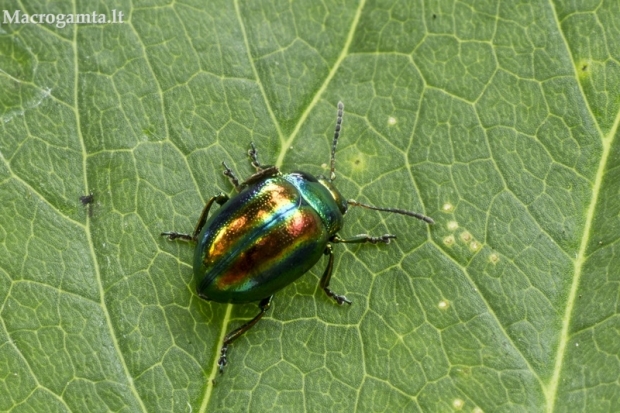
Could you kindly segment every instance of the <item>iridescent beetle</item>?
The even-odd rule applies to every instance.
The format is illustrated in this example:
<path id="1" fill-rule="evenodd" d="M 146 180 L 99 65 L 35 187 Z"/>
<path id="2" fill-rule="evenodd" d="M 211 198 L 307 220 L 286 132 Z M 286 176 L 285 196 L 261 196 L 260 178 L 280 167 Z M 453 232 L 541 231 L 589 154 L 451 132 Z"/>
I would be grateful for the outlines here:
<path id="1" fill-rule="evenodd" d="M 224 338 L 218 362 L 220 373 L 227 363 L 227 351 L 230 344 L 252 327 L 262 318 L 269 307 L 274 293 L 295 281 L 317 263 L 322 255 L 328 255 L 328 263 L 320 281 L 321 288 L 340 305 L 352 303 L 345 296 L 334 293 L 329 288 L 334 262 L 332 243 L 388 243 L 397 236 L 390 234 L 375 237 L 363 234 L 345 240 L 336 235 L 343 226 L 343 218 L 349 206 L 360 206 L 365 208 L 411 216 L 433 225 L 433 219 L 418 213 L 394 208 L 381 208 L 345 199 L 335 187 L 335 152 L 342 124 L 344 105 L 339 101 L 336 125 L 331 151 L 330 177 L 315 176 L 299 171 L 283 174 L 276 166 L 260 165 L 254 143 L 248 153 L 257 172 L 241 183 L 227 165 L 223 162 L 224 172 L 239 193 L 231 198 L 222 193 L 208 200 L 193 233 L 162 232 L 171 240 L 180 239 L 196 243 L 193 265 L 197 292 L 201 298 L 217 302 L 238 304 L 259 301 L 260 312 L 253 319 L 231 332 Z M 207 217 L 214 202 L 222 206 L 212 216 Z"/>

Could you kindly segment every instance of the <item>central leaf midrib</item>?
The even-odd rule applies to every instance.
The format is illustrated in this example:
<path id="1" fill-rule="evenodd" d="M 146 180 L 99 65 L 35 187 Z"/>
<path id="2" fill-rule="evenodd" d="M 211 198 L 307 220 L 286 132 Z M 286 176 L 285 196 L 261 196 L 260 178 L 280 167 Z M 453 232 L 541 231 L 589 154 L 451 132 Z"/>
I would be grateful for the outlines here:
<path id="1" fill-rule="evenodd" d="M 574 271 L 571 286 L 567 300 L 565 311 L 562 321 L 562 326 L 553 374 L 548 386 L 544 390 L 546 395 L 548 411 L 553 412 L 555 404 L 563 362 L 570 336 L 568 332 L 580 282 L 583 267 L 587 259 L 587 248 L 590 238 L 592 225 L 600 194 L 600 190 L 613 142 L 620 124 L 620 111 L 616 116 L 612 128 L 607 136 L 602 139 L 603 150 L 592 190 L 592 194 L 591 201 L 586 214 L 586 220 L 578 253 L 574 263 Z"/>
<path id="2" fill-rule="evenodd" d="M 608 134 L 604 135 L 588 101 L 585 93 L 575 71 L 573 71 L 579 90 L 598 133 L 602 140 L 603 150 L 592 188 L 591 200 L 586 213 L 586 221 L 584 225 L 582 237 L 577 256 L 574 261 L 574 269 L 573 276 L 562 322 L 553 374 L 549 383 L 543 390 L 546 398 L 547 412 L 554 412 L 555 405 L 564 358 L 570 337 L 568 332 L 577 294 L 577 290 L 579 285 L 583 266 L 587 258 L 586 254 L 587 246 L 589 242 L 591 229 L 603 179 L 612 144 L 620 123 L 620 112 L 617 113 L 612 127 Z M 562 30 L 560 22 L 554 4 L 550 1 L 550 5 L 559 35 L 564 43 L 566 50 L 572 61 L 575 61 L 574 57 Z"/>

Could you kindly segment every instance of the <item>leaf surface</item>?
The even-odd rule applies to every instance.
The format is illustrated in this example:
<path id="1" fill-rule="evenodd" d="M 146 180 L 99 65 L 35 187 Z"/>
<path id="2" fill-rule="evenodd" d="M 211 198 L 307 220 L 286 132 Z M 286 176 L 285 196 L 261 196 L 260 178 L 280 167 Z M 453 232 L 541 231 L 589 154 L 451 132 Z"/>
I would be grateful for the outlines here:
<path id="1" fill-rule="evenodd" d="M 27 411 L 473 411 L 616 411 L 620 405 L 619 329 L 620 141 L 616 139 L 620 117 L 620 10 L 617 2 L 456 2 L 382 1 L 302 2 L 157 1 L 52 3 L 3 0 L 1 9 L 29 14 L 124 13 L 125 23 L 101 25 L 1 24 L 0 38 L 0 410 Z M 226 374 L 216 372 L 222 336 L 258 313 L 254 304 L 234 306 L 201 301 L 194 292 L 192 246 L 160 238 L 161 231 L 191 232 L 207 199 L 221 191 L 234 194 L 220 166 L 223 160 L 244 178 L 253 172 L 245 153 L 253 140 L 263 162 L 318 175 L 327 171 L 337 103 L 346 103 L 343 133 L 337 151 L 337 187 L 346 197 L 373 204 L 415 210 L 435 218 L 435 226 L 401 216 L 351 208 L 341 235 L 396 233 L 398 240 L 390 245 L 337 245 L 332 289 L 354 301 L 351 307 L 338 307 L 317 286 L 326 261 L 276 295 L 267 317 L 231 346 Z M 94 203 L 82 206 L 78 197 L 93 192 Z"/>

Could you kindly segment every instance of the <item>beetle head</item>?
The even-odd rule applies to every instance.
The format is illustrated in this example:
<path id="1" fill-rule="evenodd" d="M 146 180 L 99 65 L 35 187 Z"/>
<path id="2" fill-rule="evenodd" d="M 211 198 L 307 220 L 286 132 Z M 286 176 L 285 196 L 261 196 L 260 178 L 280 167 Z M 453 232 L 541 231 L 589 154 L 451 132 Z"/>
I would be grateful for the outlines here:
<path id="1" fill-rule="evenodd" d="M 348 203 L 347 201 L 333 184 L 333 183 L 322 175 L 317 178 L 319 183 L 323 185 L 330 193 L 343 216 L 347 212 L 348 208 Z"/>

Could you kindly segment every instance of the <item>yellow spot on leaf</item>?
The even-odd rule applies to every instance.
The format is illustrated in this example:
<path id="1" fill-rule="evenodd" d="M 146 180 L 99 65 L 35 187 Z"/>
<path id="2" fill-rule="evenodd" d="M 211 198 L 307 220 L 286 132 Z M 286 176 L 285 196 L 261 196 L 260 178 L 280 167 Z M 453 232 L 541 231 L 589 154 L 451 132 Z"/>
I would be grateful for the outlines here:
<path id="1" fill-rule="evenodd" d="M 455 239 L 453 235 L 448 235 L 450 236 L 446 236 L 443 240 L 443 243 L 447 246 L 451 246 L 455 243 Z"/>
<path id="2" fill-rule="evenodd" d="M 461 240 L 467 243 L 469 243 L 473 238 L 472 234 L 467 231 L 463 231 L 460 235 Z"/>
<path id="3" fill-rule="evenodd" d="M 481 245 L 477 240 L 476 242 L 475 240 L 471 242 L 469 246 L 472 251 L 476 251 L 480 250 L 481 246 Z"/>

